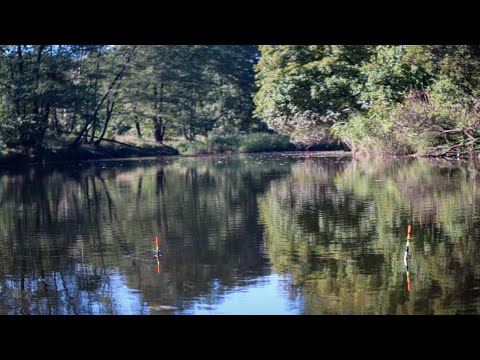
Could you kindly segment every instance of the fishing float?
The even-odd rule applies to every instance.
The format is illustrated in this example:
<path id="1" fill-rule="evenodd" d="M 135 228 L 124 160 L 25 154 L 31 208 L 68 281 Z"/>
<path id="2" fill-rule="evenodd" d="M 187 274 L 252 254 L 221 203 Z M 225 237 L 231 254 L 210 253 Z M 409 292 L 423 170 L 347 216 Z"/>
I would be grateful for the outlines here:
<path id="1" fill-rule="evenodd" d="M 410 223 L 408 226 L 407 232 L 406 247 L 404 255 L 404 264 L 406 269 L 407 283 L 407 290 L 409 294 L 411 291 L 411 282 L 409 269 L 408 264 L 408 256 L 410 248 L 411 233 L 412 229 L 412 225 Z"/>
<path id="2" fill-rule="evenodd" d="M 158 236 L 156 236 L 156 248 L 155 257 L 157 261 L 157 274 L 160 275 L 160 264 L 159 259 L 161 255 L 159 248 L 159 243 Z"/>

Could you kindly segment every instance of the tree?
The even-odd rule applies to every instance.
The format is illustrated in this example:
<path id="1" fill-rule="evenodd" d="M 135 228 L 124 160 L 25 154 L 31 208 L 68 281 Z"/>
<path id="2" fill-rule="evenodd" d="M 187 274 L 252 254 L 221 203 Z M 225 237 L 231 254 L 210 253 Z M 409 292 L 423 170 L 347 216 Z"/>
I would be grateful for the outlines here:
<path id="1" fill-rule="evenodd" d="M 12 45 L 0 47 L 0 90 L 2 94 L 0 101 L 0 138 L 10 146 L 41 147 L 46 135 L 66 136 L 75 147 L 84 143 L 100 145 L 105 138 L 133 129 L 139 138 L 152 135 L 160 145 L 167 135 L 173 137 L 183 136 L 186 140 L 194 140 L 200 135 L 207 137 L 211 131 L 234 133 L 259 129 L 262 124 L 252 118 L 253 106 L 252 93 L 255 89 L 253 67 L 258 58 L 257 46 L 223 46 L 189 45 L 125 46 Z"/>
<path id="2" fill-rule="evenodd" d="M 137 136 L 142 122 L 146 128 L 151 128 L 156 141 L 162 143 L 167 133 L 173 136 L 182 136 L 188 140 L 194 140 L 197 135 L 207 136 L 214 129 L 219 128 L 224 132 L 231 132 L 249 129 L 256 122 L 252 119 L 253 103 L 251 95 L 254 89 L 253 66 L 257 58 L 257 46 L 205 46 L 201 45 L 181 46 L 155 45 L 157 46 L 140 46 L 136 57 L 132 65 L 132 75 L 126 78 L 126 85 L 122 94 L 123 107 L 126 112 L 125 119 L 134 119 Z"/>
<path id="3" fill-rule="evenodd" d="M 77 136 L 73 142 L 73 145 L 78 145 L 82 139 L 86 138 L 89 130 L 92 129 L 92 139 L 93 141 L 95 130 L 95 126 L 98 120 L 98 116 L 104 103 L 106 104 L 105 110 L 104 126 L 100 137 L 95 141 L 95 145 L 99 145 L 104 137 L 107 127 L 112 115 L 119 90 L 122 83 L 122 80 L 128 65 L 135 53 L 136 46 L 127 47 L 121 64 L 118 69 L 114 74 L 113 80 L 109 84 L 106 90 L 95 105 L 93 112 L 86 117 L 85 123 Z"/>
<path id="4" fill-rule="evenodd" d="M 39 45 L 16 45 L 14 46 L 2 46 L 0 56 L 0 90 L 3 95 L 0 101 L 1 115 L 1 135 L 5 142 L 12 146 L 19 145 L 31 147 L 41 145 L 46 132 L 49 127 L 52 114 L 55 119 L 55 125 L 58 129 L 58 114 L 62 110 L 76 114 L 77 106 L 79 102 L 76 95 L 84 91 L 83 84 L 78 81 L 82 68 L 82 63 L 88 54 L 97 51 L 99 47 L 95 46 Z"/>
<path id="5" fill-rule="evenodd" d="M 319 45 L 292 45 L 272 46 L 261 46 L 261 58 L 256 68 L 257 72 L 257 83 L 259 90 L 255 97 L 255 102 L 257 106 L 256 115 L 266 122 L 269 128 L 284 134 L 289 134 L 298 142 L 321 141 L 329 137 L 329 127 L 338 120 L 346 119 L 355 110 L 359 108 L 357 101 L 359 90 L 359 86 L 363 81 L 360 67 L 371 57 L 371 47 L 367 46 L 345 45 L 341 46 Z"/>

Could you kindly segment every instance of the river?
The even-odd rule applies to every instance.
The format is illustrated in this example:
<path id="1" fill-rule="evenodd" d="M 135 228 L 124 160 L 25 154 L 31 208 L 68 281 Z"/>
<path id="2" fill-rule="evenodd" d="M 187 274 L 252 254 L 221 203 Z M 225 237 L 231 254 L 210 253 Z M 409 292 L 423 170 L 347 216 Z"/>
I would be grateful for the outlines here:
<path id="1" fill-rule="evenodd" d="M 480 310 L 480 201 L 479 175 L 472 164 L 421 159 L 355 160 L 344 154 L 315 154 L 301 153 L 195 157 L 172 157 L 57 164 L 0 170 L 0 314 L 169 314 L 359 314 L 478 314 Z M 411 223 L 412 231 L 407 271 L 404 262 L 407 228 Z M 160 257 L 156 257 L 156 236 L 159 241 Z"/>

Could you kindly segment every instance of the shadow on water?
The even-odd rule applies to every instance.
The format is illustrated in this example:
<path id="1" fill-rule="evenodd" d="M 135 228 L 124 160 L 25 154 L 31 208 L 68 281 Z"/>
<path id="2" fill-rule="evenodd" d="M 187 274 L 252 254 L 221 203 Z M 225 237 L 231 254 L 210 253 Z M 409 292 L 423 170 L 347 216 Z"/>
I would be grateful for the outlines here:
<path id="1" fill-rule="evenodd" d="M 39 167 L 0 172 L 0 314 L 145 314 L 252 313 L 353 314 L 458 314 L 479 313 L 480 293 L 479 239 L 480 227 L 478 176 L 474 166 L 421 160 L 355 161 L 345 157 L 286 156 L 278 155 L 242 155 L 96 162 Z M 412 223 L 413 229 L 408 258 L 404 258 L 406 225 Z M 159 238 L 160 258 L 155 258 L 155 236 Z"/>

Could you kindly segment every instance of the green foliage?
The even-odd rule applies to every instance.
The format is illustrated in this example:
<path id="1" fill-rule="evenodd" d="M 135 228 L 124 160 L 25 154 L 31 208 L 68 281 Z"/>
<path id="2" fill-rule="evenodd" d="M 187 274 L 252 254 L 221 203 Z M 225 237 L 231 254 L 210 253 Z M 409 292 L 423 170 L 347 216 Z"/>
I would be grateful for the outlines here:
<path id="1" fill-rule="evenodd" d="M 343 141 L 351 150 L 377 153 L 382 151 L 391 152 L 395 152 L 390 146 L 395 144 L 393 140 L 394 132 L 394 128 L 392 122 L 388 121 L 391 117 L 391 110 L 383 104 L 376 104 L 375 108 L 366 116 L 359 113 L 354 114 L 347 122 L 339 122 L 333 125 L 331 129 L 332 133 Z"/>
<path id="2" fill-rule="evenodd" d="M 478 312 L 477 293 L 472 294 L 470 289 L 476 288 L 480 273 L 477 259 L 479 250 L 477 209 L 473 205 L 480 197 L 477 185 L 479 171 L 472 166 L 467 167 L 457 162 L 418 160 L 364 160 L 356 161 L 317 162 L 314 166 L 304 161 L 292 164 L 290 174 L 271 183 L 268 191 L 259 197 L 259 216 L 264 229 L 264 248 L 276 272 L 290 275 L 295 289 L 304 296 L 306 314 L 446 314 L 464 311 Z M 411 301 L 405 302 L 406 284 L 403 259 L 407 223 L 413 223 L 414 230 L 409 262 L 413 289 L 409 295 Z"/>
<path id="3" fill-rule="evenodd" d="M 364 109 L 368 109 L 372 107 L 374 102 L 378 102 L 389 105 L 393 103 L 402 102 L 408 91 L 412 89 L 422 89 L 427 86 L 431 80 L 431 74 L 426 71 L 428 61 L 423 57 L 424 53 L 418 54 L 417 49 L 407 46 L 378 46 L 375 50 L 374 60 L 369 62 L 362 67 L 362 72 L 365 76 L 366 80 L 359 97 L 359 101 Z"/>
<path id="4" fill-rule="evenodd" d="M 158 46 L 140 46 L 133 65 L 135 76 L 131 76 L 126 80 L 128 84 L 123 93 L 122 117 L 118 119 L 116 126 L 121 132 L 130 129 L 140 135 L 136 124 L 153 134 L 158 142 L 162 142 L 165 137 L 182 136 L 189 140 L 194 140 L 198 135 L 207 136 L 215 127 L 230 132 L 237 130 L 248 130 L 259 126 L 252 120 L 253 104 L 251 93 L 255 90 L 253 66 L 256 60 L 257 46 L 205 46 L 201 45 L 183 46 L 160 45 Z"/>
<path id="5" fill-rule="evenodd" d="M 195 141 L 175 141 L 171 143 L 171 146 L 178 150 L 181 155 L 190 155 L 207 154 L 208 150 L 206 145 L 204 142 L 193 140 Z"/>
<path id="6" fill-rule="evenodd" d="M 256 45 L 235 46 L 177 45 L 142 46 L 128 45 L 106 46 L 28 45 L 0 46 L 0 139 L 10 147 L 42 147 L 47 134 L 72 138 L 74 145 L 85 144 L 99 145 L 105 137 L 133 134 L 139 138 L 152 136 L 160 145 L 165 138 L 182 136 L 192 141 L 198 136 L 207 136 L 214 129 L 227 133 L 261 130 L 263 126 L 258 120 L 252 118 L 253 102 L 251 94 L 255 91 L 254 66 L 258 57 Z"/>
<path id="7" fill-rule="evenodd" d="M 360 66 L 370 57 L 370 47 L 355 46 L 299 45 L 289 46 L 261 46 L 262 55 L 257 66 L 257 82 L 259 90 L 254 99 L 257 106 L 256 115 L 266 122 L 269 128 L 283 134 L 291 135 L 295 141 L 304 144 L 312 141 L 320 141 L 328 137 L 330 126 L 337 121 L 348 118 L 351 113 L 359 107 L 356 98 L 361 77 Z"/>
<path id="8" fill-rule="evenodd" d="M 263 133 L 252 133 L 254 134 L 245 135 L 240 137 L 239 148 L 239 152 L 246 153 L 264 152 L 273 151 L 283 151 L 294 150 L 295 146 L 290 142 L 290 138 L 284 135 Z"/>
<path id="9" fill-rule="evenodd" d="M 354 151 L 382 154 L 400 154 L 427 153 L 433 156 L 445 153 L 439 148 L 460 145 L 457 157 L 479 151 L 479 141 L 473 140 L 480 129 L 478 102 L 480 83 L 480 48 L 476 45 L 404 45 L 356 46 L 299 45 L 295 46 L 261 46 L 262 57 L 257 66 L 257 82 L 260 88 L 255 97 L 257 107 L 256 114 L 266 122 L 271 129 L 291 136 L 295 141 L 306 143 L 325 142 L 332 133 Z"/>
<path id="10" fill-rule="evenodd" d="M 183 141 L 173 142 L 172 145 L 179 150 L 181 154 L 190 155 L 204 154 L 227 153 L 232 153 L 238 151 L 240 141 L 239 136 L 235 135 L 212 135 L 202 141 L 198 140 L 192 141 Z"/>
<path id="11" fill-rule="evenodd" d="M 404 155 L 415 154 L 433 156 L 444 155 L 442 149 L 472 141 L 472 146 L 455 153 L 455 157 L 469 155 L 478 150 L 477 146 L 474 142 L 474 137 L 480 136 L 480 119 L 476 110 L 467 110 L 460 104 L 453 104 L 436 100 L 436 96 L 432 96 L 429 105 L 413 102 L 408 102 L 389 105 L 375 104 L 369 112 L 363 114 L 358 113 L 350 118 L 348 122 L 338 123 L 333 126 L 331 130 L 334 135 L 340 138 L 355 152 L 382 155 Z"/>
<path id="12" fill-rule="evenodd" d="M 215 134 L 207 138 L 203 141 L 191 141 L 173 142 L 172 146 L 179 150 L 181 154 L 191 155 L 204 154 L 231 153 L 251 153 L 260 152 L 283 151 L 294 150 L 295 146 L 290 142 L 289 137 L 276 134 L 262 133 L 254 133 L 242 135 L 237 134 L 227 135 L 223 135 Z"/>
<path id="13" fill-rule="evenodd" d="M 63 113 L 72 112 L 83 112 L 83 106 L 90 101 L 93 95 L 88 86 L 89 71 L 86 58 L 102 52 L 105 47 L 99 46 L 40 45 L 0 46 L 0 92 L 3 96 L 0 100 L 0 137 L 7 143 L 17 143 L 22 145 L 35 146 L 41 145 L 47 129 L 51 126 L 57 110 L 62 109 Z"/>
<path id="14" fill-rule="evenodd" d="M 0 141 L 7 147 L 42 148 L 45 138 L 51 135 L 68 139 L 75 145 L 86 144 L 97 146 L 106 138 L 125 135 L 153 139 L 161 145 L 165 140 L 182 137 L 189 141 L 202 140 L 191 145 L 179 145 L 194 152 L 256 151 L 289 148 L 282 141 L 270 144 L 271 136 L 234 140 L 230 138 L 244 134 L 265 131 L 267 127 L 303 146 L 331 143 L 337 137 L 353 150 L 373 153 L 446 155 L 439 148 L 460 145 L 457 156 L 471 156 L 480 150 L 480 141 L 472 141 L 479 133 L 480 46 L 476 45 L 271 45 L 258 47 L 254 45 L 177 45 L 136 46 L 132 45 L 105 46 L 61 45 L 2 45 L 0 50 Z"/>

